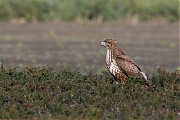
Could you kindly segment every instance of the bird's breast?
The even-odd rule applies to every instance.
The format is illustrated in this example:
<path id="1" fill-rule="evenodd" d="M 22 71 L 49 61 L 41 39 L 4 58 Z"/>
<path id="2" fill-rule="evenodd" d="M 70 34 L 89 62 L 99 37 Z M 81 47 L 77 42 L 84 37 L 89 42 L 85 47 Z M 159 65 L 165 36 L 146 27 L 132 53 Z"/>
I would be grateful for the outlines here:
<path id="1" fill-rule="evenodd" d="M 113 55 L 111 51 L 107 49 L 106 57 L 106 61 L 105 59 L 107 66 L 107 67 L 112 74 L 114 75 L 118 73 L 119 71 L 119 70 L 118 66 L 116 62 L 113 58 Z"/>
<path id="2" fill-rule="evenodd" d="M 109 70 L 111 74 L 115 75 L 120 71 L 115 61 L 116 60 L 112 60 L 112 62 L 108 65 L 107 66 L 107 67 Z"/>

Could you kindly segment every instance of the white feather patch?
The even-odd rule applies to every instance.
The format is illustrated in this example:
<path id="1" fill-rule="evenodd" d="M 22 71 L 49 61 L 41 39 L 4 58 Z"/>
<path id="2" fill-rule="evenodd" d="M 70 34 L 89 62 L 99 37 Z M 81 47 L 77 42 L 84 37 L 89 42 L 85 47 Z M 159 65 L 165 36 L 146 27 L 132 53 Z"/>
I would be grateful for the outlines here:
<path id="1" fill-rule="evenodd" d="M 147 78 L 147 77 L 144 72 L 140 72 L 143 76 L 146 81 L 148 81 Z"/>
<path id="2" fill-rule="evenodd" d="M 110 49 L 109 51 L 107 48 L 106 60 L 107 65 L 110 65 L 111 55 Z"/>
<path id="3" fill-rule="evenodd" d="M 111 58 L 113 57 L 110 50 L 107 49 L 106 60 L 106 62 L 108 66 L 109 71 L 114 75 L 120 71 L 115 60 Z"/>

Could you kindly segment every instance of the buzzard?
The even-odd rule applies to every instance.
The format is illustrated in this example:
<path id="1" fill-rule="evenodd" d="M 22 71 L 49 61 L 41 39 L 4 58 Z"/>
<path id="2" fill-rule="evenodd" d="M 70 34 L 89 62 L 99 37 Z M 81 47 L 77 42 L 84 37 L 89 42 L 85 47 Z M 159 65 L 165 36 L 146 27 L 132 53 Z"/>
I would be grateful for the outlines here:
<path id="1" fill-rule="evenodd" d="M 105 39 L 101 44 L 103 46 L 107 49 L 106 57 L 105 61 L 109 70 L 111 74 L 115 79 L 118 83 L 119 81 L 123 83 L 127 81 L 129 77 L 144 79 L 147 83 L 148 82 L 147 77 L 144 72 L 141 71 L 141 70 L 134 61 L 123 53 L 123 52 L 117 44 L 116 40 L 112 38 L 107 38 L 109 39 Z"/>

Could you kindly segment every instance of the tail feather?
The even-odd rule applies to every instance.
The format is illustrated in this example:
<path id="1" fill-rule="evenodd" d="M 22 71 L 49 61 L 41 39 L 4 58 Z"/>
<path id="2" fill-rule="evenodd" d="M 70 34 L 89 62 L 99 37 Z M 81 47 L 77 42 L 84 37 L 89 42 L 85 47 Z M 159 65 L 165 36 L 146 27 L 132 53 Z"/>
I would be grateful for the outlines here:
<path id="1" fill-rule="evenodd" d="M 149 82 L 147 78 L 147 77 L 144 72 L 140 72 L 142 76 L 145 81 Z"/>

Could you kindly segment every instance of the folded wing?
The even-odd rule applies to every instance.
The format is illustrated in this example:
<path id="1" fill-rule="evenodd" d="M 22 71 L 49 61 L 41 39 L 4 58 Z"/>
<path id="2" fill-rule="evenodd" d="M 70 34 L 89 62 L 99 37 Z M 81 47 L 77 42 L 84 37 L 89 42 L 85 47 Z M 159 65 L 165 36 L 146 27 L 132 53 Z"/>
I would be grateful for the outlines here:
<path id="1" fill-rule="evenodd" d="M 143 78 L 144 80 L 148 81 L 147 78 L 147 77 L 144 72 L 143 73 L 139 67 L 138 67 L 136 63 L 132 61 L 132 59 L 127 56 L 123 55 L 118 55 L 120 56 L 116 56 L 116 61 L 119 68 L 123 73 L 129 77 Z"/>

